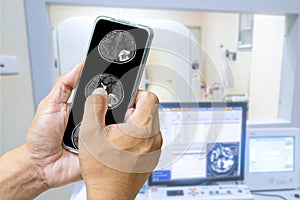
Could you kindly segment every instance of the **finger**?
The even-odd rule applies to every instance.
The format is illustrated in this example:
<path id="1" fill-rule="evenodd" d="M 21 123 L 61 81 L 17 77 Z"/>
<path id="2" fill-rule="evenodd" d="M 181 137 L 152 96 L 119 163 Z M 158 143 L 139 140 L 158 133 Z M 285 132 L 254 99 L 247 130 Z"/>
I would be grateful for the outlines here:
<path id="1" fill-rule="evenodd" d="M 129 108 L 126 113 L 125 116 L 125 121 L 134 113 L 135 109 L 136 108 Z"/>
<path id="2" fill-rule="evenodd" d="M 81 74 L 81 72 L 83 68 L 83 62 L 78 62 L 73 69 L 67 73 L 61 76 L 57 81 L 54 87 L 48 96 L 47 99 L 56 103 L 66 103 L 70 96 L 73 89 L 75 88 Z"/>
<path id="3" fill-rule="evenodd" d="M 136 107 L 134 112 L 132 115 L 132 119 L 142 122 L 149 119 L 149 114 L 150 116 L 153 111 L 153 109 L 157 108 L 157 103 L 158 105 L 159 101 L 157 97 L 154 93 L 147 91 L 138 91 L 135 104 L 136 104 Z"/>
<path id="4" fill-rule="evenodd" d="M 135 101 L 136 108 L 140 107 L 140 106 L 144 107 L 144 103 L 150 104 L 150 105 L 154 104 L 158 104 L 159 102 L 158 97 L 153 93 L 149 91 L 141 90 L 140 89 L 137 93 Z"/>
<path id="5" fill-rule="evenodd" d="M 108 99 L 107 92 L 102 88 L 98 88 L 93 91 L 93 92 L 87 99 L 85 103 L 85 105 L 82 125 L 85 123 L 89 123 L 95 120 L 96 117 L 97 121 L 101 128 L 105 127 L 105 116 L 107 111 L 108 105 Z"/>

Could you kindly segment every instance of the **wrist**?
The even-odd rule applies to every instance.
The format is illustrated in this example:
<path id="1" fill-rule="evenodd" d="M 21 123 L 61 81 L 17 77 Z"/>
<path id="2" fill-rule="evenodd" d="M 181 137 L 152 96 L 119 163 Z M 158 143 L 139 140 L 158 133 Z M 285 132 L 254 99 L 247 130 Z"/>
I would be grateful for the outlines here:
<path id="1" fill-rule="evenodd" d="M 143 174 L 125 173 L 121 173 L 116 176 L 110 175 L 112 176 L 102 176 L 92 180 L 85 180 L 87 195 L 87 199 L 89 200 L 100 199 L 98 200 L 107 199 L 130 200 L 133 200 L 142 186 L 145 182 L 149 174 L 150 173 Z"/>
<path id="2" fill-rule="evenodd" d="M 110 182 L 100 182 L 102 183 L 92 184 L 87 184 L 86 187 L 87 196 L 87 200 L 103 200 L 112 199 L 125 200 L 129 200 L 134 199 L 135 195 L 131 189 L 130 191 L 130 186 L 128 185 L 121 185 L 120 183 Z"/>
<path id="3" fill-rule="evenodd" d="M 0 190 L 1 196 L 5 199 L 32 199 L 40 194 L 44 191 L 48 189 L 47 185 L 45 184 L 44 179 L 43 170 L 38 166 L 34 164 L 28 155 L 27 151 L 24 145 L 23 145 L 3 155 L 0 159 Z"/>

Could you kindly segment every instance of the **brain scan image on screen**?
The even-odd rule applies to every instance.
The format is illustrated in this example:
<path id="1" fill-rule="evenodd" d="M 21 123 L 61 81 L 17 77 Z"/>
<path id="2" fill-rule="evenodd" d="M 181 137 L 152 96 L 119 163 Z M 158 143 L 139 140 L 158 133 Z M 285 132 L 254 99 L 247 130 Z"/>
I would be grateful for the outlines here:
<path id="1" fill-rule="evenodd" d="M 208 148 L 209 149 L 211 149 L 207 156 L 207 175 L 209 176 L 224 175 L 233 175 L 237 172 L 238 158 L 238 144 L 236 143 L 216 143 L 213 147 L 209 147 L 210 146 L 214 144 L 208 144 Z"/>
<path id="2" fill-rule="evenodd" d="M 105 74 L 101 74 L 97 75 L 89 81 L 90 82 L 86 85 L 85 92 L 85 96 L 87 97 L 97 88 L 101 88 L 105 89 L 108 95 L 108 109 L 112 109 L 116 107 L 122 102 L 124 95 L 123 87 L 121 81 L 117 78 L 114 76 L 110 74 L 104 73 Z"/>
<path id="3" fill-rule="evenodd" d="M 106 60 L 110 62 L 118 63 L 120 64 L 125 63 L 133 59 L 136 53 L 136 45 L 134 37 L 128 32 L 126 31 L 119 30 L 116 30 L 109 32 L 100 42 L 98 46 L 98 50 L 101 56 Z"/>
<path id="4" fill-rule="evenodd" d="M 80 123 L 77 125 L 76 125 L 72 132 L 71 139 L 74 147 L 78 149 L 78 136 L 80 128 Z"/>

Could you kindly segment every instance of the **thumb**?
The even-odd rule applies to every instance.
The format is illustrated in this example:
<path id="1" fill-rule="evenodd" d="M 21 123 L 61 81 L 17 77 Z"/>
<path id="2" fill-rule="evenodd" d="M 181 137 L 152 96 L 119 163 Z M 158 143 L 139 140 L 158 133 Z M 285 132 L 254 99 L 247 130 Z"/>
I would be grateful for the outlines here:
<path id="1" fill-rule="evenodd" d="M 50 93 L 47 97 L 48 100 L 57 103 L 66 103 L 71 94 L 72 91 L 75 87 L 79 79 L 81 72 L 83 68 L 83 62 L 80 62 L 76 64 L 76 65 L 72 70 L 65 74 L 60 77 L 59 78 Z"/>
<path id="2" fill-rule="evenodd" d="M 88 123 L 95 120 L 95 118 L 98 123 L 101 128 L 105 127 L 105 116 L 107 111 L 108 105 L 108 99 L 107 92 L 102 88 L 96 88 L 93 92 L 87 99 L 85 103 L 84 113 L 83 118 L 83 123 L 86 122 Z"/>

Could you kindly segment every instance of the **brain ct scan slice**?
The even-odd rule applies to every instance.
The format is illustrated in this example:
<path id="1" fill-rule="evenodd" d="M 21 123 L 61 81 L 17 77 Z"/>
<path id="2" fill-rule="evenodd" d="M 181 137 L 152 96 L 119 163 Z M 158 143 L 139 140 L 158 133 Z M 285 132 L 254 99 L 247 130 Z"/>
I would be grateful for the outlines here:
<path id="1" fill-rule="evenodd" d="M 108 109 L 112 109 L 116 107 L 122 102 L 124 95 L 123 87 L 121 81 L 117 78 L 114 76 L 110 74 L 104 73 L 105 74 L 100 74 L 95 76 L 95 77 L 90 80 L 85 89 L 85 96 L 87 97 L 97 88 L 101 88 L 105 89 L 108 95 Z"/>
<path id="2" fill-rule="evenodd" d="M 216 143 L 213 147 L 209 153 L 207 158 L 208 166 L 208 172 L 210 176 L 221 175 L 233 175 L 237 170 L 238 150 L 237 152 L 238 147 L 238 144 L 232 143 L 227 143 L 229 144 L 223 143 Z M 207 144 L 210 145 L 212 144 Z"/>
<path id="3" fill-rule="evenodd" d="M 112 62 L 120 64 L 128 62 L 133 59 L 136 53 L 136 45 L 134 37 L 128 32 L 126 31 L 119 30 L 116 30 L 109 32 L 100 42 L 98 46 L 98 50 L 101 56 L 106 60 L 110 62 Z"/>
<path id="4" fill-rule="evenodd" d="M 230 148 L 221 146 L 214 149 L 213 148 L 212 153 L 210 157 L 211 163 L 211 167 L 215 172 L 220 173 L 225 173 L 229 171 L 232 167 L 234 163 L 233 156 Z"/>
<path id="5" fill-rule="evenodd" d="M 80 122 L 74 129 L 72 132 L 71 139 L 74 146 L 74 147 L 78 148 L 78 136 L 80 128 Z"/>

